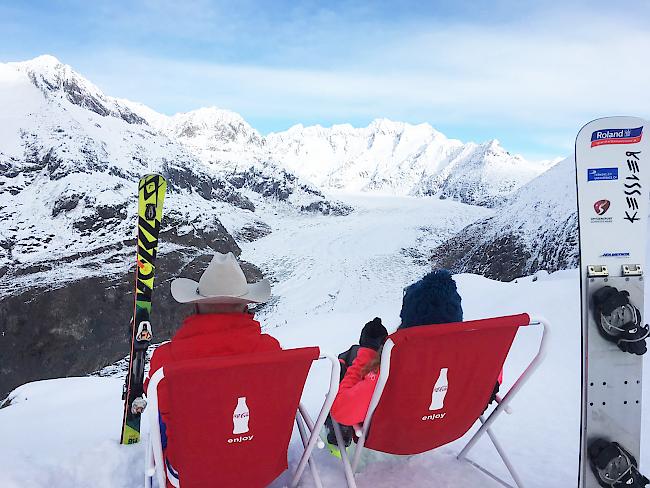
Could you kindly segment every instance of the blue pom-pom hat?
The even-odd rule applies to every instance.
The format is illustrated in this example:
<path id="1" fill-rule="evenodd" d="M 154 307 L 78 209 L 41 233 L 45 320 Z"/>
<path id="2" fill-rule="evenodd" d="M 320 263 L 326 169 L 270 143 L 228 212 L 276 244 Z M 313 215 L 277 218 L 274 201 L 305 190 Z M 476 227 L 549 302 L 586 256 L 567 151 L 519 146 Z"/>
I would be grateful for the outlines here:
<path id="1" fill-rule="evenodd" d="M 399 329 L 422 325 L 461 322 L 463 318 L 463 314 L 460 295 L 458 294 L 456 284 L 448 270 L 440 269 L 430 272 L 418 281 L 405 288 L 401 312 L 401 322 Z"/>

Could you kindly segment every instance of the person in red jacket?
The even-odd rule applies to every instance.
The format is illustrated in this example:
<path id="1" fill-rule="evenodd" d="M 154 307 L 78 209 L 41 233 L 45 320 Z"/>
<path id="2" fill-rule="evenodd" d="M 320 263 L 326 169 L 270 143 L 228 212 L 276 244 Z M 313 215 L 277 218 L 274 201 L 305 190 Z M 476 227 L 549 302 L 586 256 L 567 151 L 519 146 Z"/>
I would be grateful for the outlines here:
<path id="1" fill-rule="evenodd" d="M 347 351 L 339 356 L 344 374 L 336 397 L 331 409 L 331 417 L 341 425 L 346 447 L 351 442 L 353 431 L 351 427 L 364 421 L 379 375 L 379 363 L 381 355 L 381 349 L 389 333 L 377 317 L 363 326 L 358 346 L 353 346 Z M 431 272 L 418 281 L 405 288 L 400 316 L 401 322 L 398 329 L 424 325 L 460 322 L 464 319 L 460 296 L 457 291 L 456 284 L 449 271 L 441 269 Z M 336 444 L 331 422 L 328 422 L 328 442 L 331 446 Z"/>
<path id="2" fill-rule="evenodd" d="M 194 303 L 195 313 L 187 317 L 171 341 L 163 344 L 156 349 L 150 363 L 150 377 L 163 366 L 182 360 L 281 350 L 280 343 L 274 338 L 261 332 L 260 324 L 248 310 L 248 303 L 262 303 L 268 300 L 271 294 L 270 283 L 265 279 L 249 285 L 233 253 L 223 254 L 218 253 L 213 258 L 198 282 L 183 278 L 177 278 L 171 284 L 172 297 L 179 303 Z M 167 428 L 170 415 L 168 394 L 164 378 L 159 385 L 159 418 L 168 482 L 167 486 L 179 487 L 178 474 L 174 467 L 174 433 Z M 143 409 L 147 403 L 141 398 L 139 404 Z M 148 385 L 148 377 L 145 383 L 145 392 Z"/>

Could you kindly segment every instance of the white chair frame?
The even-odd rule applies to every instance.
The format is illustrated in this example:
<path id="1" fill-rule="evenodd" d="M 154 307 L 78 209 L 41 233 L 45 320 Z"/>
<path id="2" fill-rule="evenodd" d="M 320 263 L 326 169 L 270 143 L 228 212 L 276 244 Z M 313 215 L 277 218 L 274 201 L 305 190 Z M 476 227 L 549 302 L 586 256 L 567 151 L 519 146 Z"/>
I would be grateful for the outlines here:
<path id="1" fill-rule="evenodd" d="M 487 433 L 518 488 L 525 488 L 522 481 L 490 427 L 502 412 L 511 413 L 509 405 L 512 399 L 521 389 L 541 363 L 546 355 L 548 340 L 550 333 L 550 326 L 547 320 L 542 317 L 537 316 L 529 320 L 529 325 L 542 325 L 542 335 L 537 353 L 503 398 L 497 397 L 497 406 L 486 419 L 482 414 L 479 418 L 482 425 L 456 457 L 460 460 L 465 459 L 467 454 L 483 434 Z M 382 352 L 379 378 L 375 389 L 363 424 L 354 426 L 358 439 L 352 463 L 351 463 L 344 446 L 340 426 L 333 420 L 333 425 L 340 451 L 347 482 L 349 488 L 356 488 L 355 476 L 374 412 L 380 400 L 389 376 L 392 350 L 395 344 L 389 338 L 385 344 Z M 468 460 L 474 466 L 479 467 L 474 463 Z"/>
<path id="2" fill-rule="evenodd" d="M 338 391 L 340 376 L 340 364 L 337 358 L 331 355 L 322 353 L 317 360 L 326 359 L 331 362 L 331 372 L 329 390 L 315 423 L 313 421 L 301 403 L 296 414 L 296 422 L 304 449 L 303 453 L 290 483 L 289 488 L 296 487 L 308 463 L 317 488 L 323 488 L 321 479 L 311 455 L 316 444 L 321 449 L 325 446 L 319 435 Z M 156 477 L 159 488 L 165 488 L 167 479 L 163 454 L 159 420 L 158 415 L 158 385 L 164 377 L 164 366 L 156 371 L 150 380 L 147 391 L 149 402 L 147 409 L 150 426 L 149 440 L 145 455 L 144 488 L 152 488 L 153 477 Z M 308 435 L 304 423 L 309 431 Z"/>

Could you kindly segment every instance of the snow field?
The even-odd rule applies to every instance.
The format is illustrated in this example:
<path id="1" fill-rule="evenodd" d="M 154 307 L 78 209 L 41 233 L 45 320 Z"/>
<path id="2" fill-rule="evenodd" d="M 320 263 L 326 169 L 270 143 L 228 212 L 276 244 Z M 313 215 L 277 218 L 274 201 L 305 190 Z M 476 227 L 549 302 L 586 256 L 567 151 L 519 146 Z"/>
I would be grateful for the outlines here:
<path id="1" fill-rule="evenodd" d="M 119 445 L 119 429 L 122 417 L 123 405 L 121 399 L 122 381 L 117 379 L 85 377 L 48 380 L 23 385 L 12 392 L 12 406 L 0 410 L 0 429 L 3 441 L 0 450 L 0 485 L 4 488 L 83 487 L 109 488 L 142 486 L 144 445 L 126 446 Z M 146 421 L 143 428 L 148 432 Z"/>
<path id="2" fill-rule="evenodd" d="M 433 199 L 339 196 L 358 210 L 346 217 L 262 215 L 275 232 L 243 247 L 242 259 L 258 264 L 273 281 L 274 299 L 257 316 L 267 332 L 277 337 L 285 348 L 316 345 L 334 355 L 356 342 L 363 323 L 379 315 L 390 332 L 398 326 L 403 287 L 418 279 L 429 270 L 426 254 L 437 241 L 489 212 L 484 209 Z M 502 415 L 492 427 L 527 485 L 534 488 L 565 488 L 577 485 L 580 404 L 580 358 L 579 279 L 575 269 L 504 283 L 469 274 L 456 275 L 466 319 L 525 312 L 545 316 L 553 325 L 546 361 L 512 403 L 513 415 Z M 118 446 L 118 426 L 122 416 L 121 380 L 112 378 L 69 378 L 27 384 L 14 391 L 13 405 L 0 411 L 0 486 L 9 488 L 110 487 L 134 488 L 142 485 L 143 446 Z M 399 457 L 370 453 L 358 478 L 358 487 L 498 487 L 502 485 L 468 463 L 454 459 L 466 438 L 422 455 Z M 540 339 L 540 328 L 530 327 L 519 332 L 505 366 L 504 384 L 509 387 L 535 353 Z M 312 368 L 302 398 L 313 417 L 324 398 L 329 375 L 327 362 L 320 361 Z M 509 482 L 509 478 L 490 442 L 483 438 L 470 453 L 470 459 Z M 344 477 L 339 460 L 318 449 L 315 454 L 325 486 L 344 487 Z M 295 429 L 289 454 L 290 466 L 295 468 L 302 447 Z M 648 446 L 650 426 L 644 423 L 641 470 L 650 465 Z M 314 486 L 308 473 L 304 474 L 302 486 Z M 286 474 L 271 486 L 278 488 L 287 482 Z M 645 401 L 649 402 L 647 378 Z"/>

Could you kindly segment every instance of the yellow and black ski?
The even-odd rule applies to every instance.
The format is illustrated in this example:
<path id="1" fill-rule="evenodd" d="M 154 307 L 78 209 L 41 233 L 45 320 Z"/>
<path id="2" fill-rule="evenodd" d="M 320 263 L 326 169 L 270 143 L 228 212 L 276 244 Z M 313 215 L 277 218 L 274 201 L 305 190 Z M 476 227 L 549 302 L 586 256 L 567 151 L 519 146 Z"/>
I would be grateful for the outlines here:
<path id="1" fill-rule="evenodd" d="M 163 204 L 167 182 L 161 175 L 153 174 L 140 178 L 139 187 L 137 253 L 135 276 L 135 295 L 134 310 L 131 325 L 131 347 L 129 359 L 129 369 L 123 393 L 124 411 L 121 439 L 121 444 L 132 444 L 140 441 L 140 414 L 132 411 L 133 400 L 143 395 L 144 369 L 147 349 L 153 336 L 150 320 L 152 294 L 159 232 L 161 223 Z"/>

